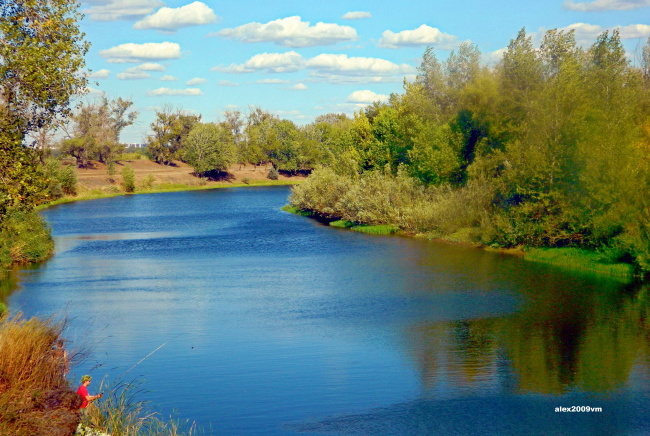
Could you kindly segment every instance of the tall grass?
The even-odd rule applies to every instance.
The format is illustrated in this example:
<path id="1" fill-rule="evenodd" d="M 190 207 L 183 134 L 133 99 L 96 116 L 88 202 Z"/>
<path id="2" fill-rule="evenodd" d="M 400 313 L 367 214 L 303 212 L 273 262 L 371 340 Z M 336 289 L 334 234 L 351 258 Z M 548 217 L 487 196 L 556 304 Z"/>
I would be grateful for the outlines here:
<path id="1" fill-rule="evenodd" d="M 197 433 L 194 424 L 185 423 L 183 424 L 171 419 L 167 421 L 161 418 L 159 414 L 148 411 L 147 403 L 137 399 L 144 392 L 142 380 L 134 380 L 127 382 L 119 378 L 118 381 L 112 384 L 101 383 L 98 389 L 105 392 L 104 397 L 89 407 L 87 413 L 82 420 L 82 426 L 98 430 L 116 436 L 143 436 L 148 435 L 175 436 L 183 434 L 190 436 Z"/>
<path id="2" fill-rule="evenodd" d="M 73 433 L 78 421 L 78 410 L 82 399 L 69 387 L 61 362 L 52 354 L 52 346 L 59 338 L 64 327 L 64 322 L 55 322 L 50 319 L 24 319 L 20 314 L 12 317 L 6 314 L 0 317 L 0 434 L 20 436 L 68 436 Z"/>

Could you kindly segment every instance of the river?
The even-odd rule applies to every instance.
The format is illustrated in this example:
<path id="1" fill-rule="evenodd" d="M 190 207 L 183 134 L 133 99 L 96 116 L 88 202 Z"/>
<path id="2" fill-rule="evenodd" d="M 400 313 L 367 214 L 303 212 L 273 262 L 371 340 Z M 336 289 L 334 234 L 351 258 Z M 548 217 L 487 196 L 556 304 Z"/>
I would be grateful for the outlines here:
<path id="1" fill-rule="evenodd" d="M 209 435 L 386 435 L 647 434 L 650 430 L 650 341 L 648 288 L 524 261 L 519 257 L 413 238 L 376 236 L 331 228 L 311 219 L 281 212 L 290 190 L 286 187 L 265 187 L 127 196 L 61 205 L 42 212 L 53 229 L 57 250 L 50 262 L 18 272 L 3 288 L 14 287 L 7 300 L 9 309 L 31 315 L 68 317 L 66 336 L 73 352 L 83 351 L 86 358 L 71 370 L 75 383 L 85 372 L 93 375 L 92 394 L 103 377 L 142 381 L 144 391 L 137 395 L 164 416 L 193 421 Z M 576 406 L 582 411 L 556 413 L 556 408 Z"/>

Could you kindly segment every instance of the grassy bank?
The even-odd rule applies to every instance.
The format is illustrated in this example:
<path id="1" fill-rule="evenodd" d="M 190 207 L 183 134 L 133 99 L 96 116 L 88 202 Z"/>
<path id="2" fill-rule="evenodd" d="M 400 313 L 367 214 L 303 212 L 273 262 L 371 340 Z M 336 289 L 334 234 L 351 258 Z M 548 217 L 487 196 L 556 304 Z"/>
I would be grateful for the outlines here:
<path id="1" fill-rule="evenodd" d="M 424 234 L 415 234 L 415 236 L 431 240 L 439 240 L 456 244 L 482 248 L 493 251 L 522 256 L 527 261 L 550 264 L 572 271 L 586 272 L 628 281 L 634 279 L 635 273 L 633 265 L 627 263 L 615 262 L 610 259 L 604 254 L 577 248 L 535 248 L 525 251 L 522 247 L 509 249 L 495 248 L 482 244 L 477 236 L 477 229 L 466 227 L 446 235 L 442 235 L 430 233 Z M 397 233 L 407 235 L 411 233 L 401 231 L 397 226 L 388 224 L 372 225 L 359 224 L 349 220 L 341 219 L 330 220 L 325 219 L 329 226 L 341 229 L 346 229 L 376 235 L 389 235 Z M 318 217 L 313 212 L 302 210 L 295 206 L 287 205 L 281 209 L 287 212 L 303 216 Z"/>
<path id="2" fill-rule="evenodd" d="M 570 270 L 587 272 L 607 276 L 625 279 L 630 279 L 634 277 L 634 270 L 632 265 L 624 263 L 619 263 L 613 262 L 600 253 L 574 248 L 535 248 L 525 253 L 524 259 L 529 261 L 546 263 L 562 267 Z"/>

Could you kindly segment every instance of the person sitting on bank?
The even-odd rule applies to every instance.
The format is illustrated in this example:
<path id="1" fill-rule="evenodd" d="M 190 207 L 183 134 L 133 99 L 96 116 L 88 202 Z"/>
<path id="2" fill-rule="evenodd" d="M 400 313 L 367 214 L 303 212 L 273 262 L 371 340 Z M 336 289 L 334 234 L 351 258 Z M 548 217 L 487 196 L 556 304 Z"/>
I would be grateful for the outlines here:
<path id="1" fill-rule="evenodd" d="M 91 381 L 92 377 L 88 375 L 84 375 L 81 379 L 81 384 L 76 393 L 82 397 L 83 401 L 81 405 L 80 409 L 85 409 L 86 407 L 97 399 L 102 397 L 103 393 L 96 395 L 89 395 L 87 388 Z"/>

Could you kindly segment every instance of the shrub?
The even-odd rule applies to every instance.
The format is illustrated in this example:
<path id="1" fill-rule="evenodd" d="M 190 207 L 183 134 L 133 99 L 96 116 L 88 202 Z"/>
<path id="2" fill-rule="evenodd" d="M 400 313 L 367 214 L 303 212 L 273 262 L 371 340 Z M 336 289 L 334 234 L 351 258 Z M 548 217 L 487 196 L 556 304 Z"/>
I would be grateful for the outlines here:
<path id="1" fill-rule="evenodd" d="M 141 185 L 142 189 L 152 189 L 155 181 L 155 176 L 154 178 L 153 174 L 149 173 L 143 180 Z"/>
<path id="2" fill-rule="evenodd" d="M 114 176 L 116 173 L 116 164 L 114 160 L 112 160 L 108 162 L 106 166 L 108 175 L 110 176 Z"/>
<path id="3" fill-rule="evenodd" d="M 38 262 L 47 259 L 52 253 L 54 248 L 54 244 L 48 227 L 44 220 L 35 212 L 30 212 L 14 211 L 7 216 L 0 227 L 0 261 L 3 268 L 7 268 L 12 264 L 21 264 Z"/>
<path id="4" fill-rule="evenodd" d="M 273 165 L 269 171 L 268 170 L 267 178 L 271 180 L 278 180 L 279 176 L 279 173 L 277 169 L 276 169 Z"/>
<path id="5" fill-rule="evenodd" d="M 250 178 L 246 177 L 245 176 L 242 180 L 243 183 L 247 185 L 250 184 L 251 181 Z"/>
<path id="6" fill-rule="evenodd" d="M 78 184 L 76 171 L 74 166 L 69 165 L 65 165 L 59 172 L 59 181 L 62 189 L 65 194 L 75 196 L 77 195 L 77 188 Z"/>
<path id="7" fill-rule="evenodd" d="M 135 192 L 135 173 L 132 167 L 128 164 L 123 167 L 121 174 L 123 181 L 123 187 L 125 192 L 130 193 Z"/>

